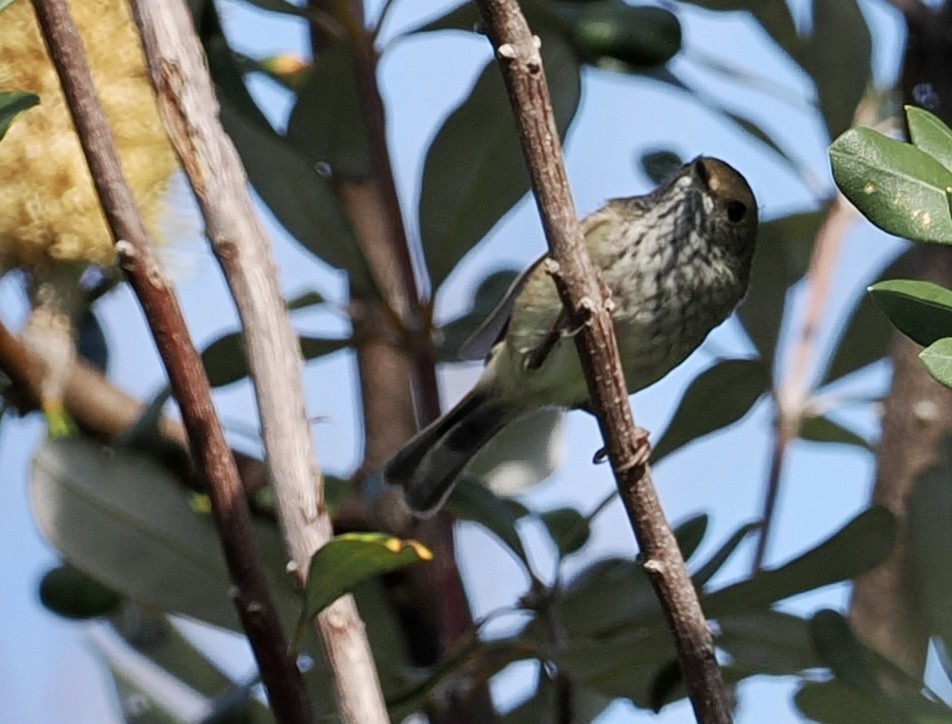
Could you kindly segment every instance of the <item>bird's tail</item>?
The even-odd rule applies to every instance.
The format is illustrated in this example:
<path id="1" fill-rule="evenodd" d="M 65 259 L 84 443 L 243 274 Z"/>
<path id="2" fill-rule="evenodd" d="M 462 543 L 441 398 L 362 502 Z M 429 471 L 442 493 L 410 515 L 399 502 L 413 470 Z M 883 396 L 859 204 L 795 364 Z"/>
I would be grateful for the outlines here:
<path id="1" fill-rule="evenodd" d="M 403 487 L 406 501 L 409 507 L 419 514 L 430 514 L 440 507 L 468 462 L 507 424 L 519 416 L 519 410 L 496 399 L 477 388 L 470 392 L 452 409 L 415 435 L 386 465 L 384 475 L 387 482 Z"/>

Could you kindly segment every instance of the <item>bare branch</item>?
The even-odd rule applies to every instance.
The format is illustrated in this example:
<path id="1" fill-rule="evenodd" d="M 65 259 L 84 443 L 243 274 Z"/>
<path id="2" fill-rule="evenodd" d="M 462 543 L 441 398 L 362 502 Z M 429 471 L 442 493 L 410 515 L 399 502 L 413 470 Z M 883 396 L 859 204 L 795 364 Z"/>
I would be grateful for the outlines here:
<path id="1" fill-rule="evenodd" d="M 699 722 L 731 722 L 729 698 L 716 661 L 712 637 L 682 557 L 654 489 L 647 463 L 648 449 L 646 433 L 635 428 L 610 315 L 596 271 L 585 250 L 562 159 L 562 151 L 553 117 L 538 45 L 514 0 L 476 0 L 489 32 L 511 101 L 552 257 L 557 264 L 554 276 L 567 311 L 582 323 L 576 340 L 588 383 L 592 407 L 597 415 L 616 480 L 644 560 L 644 567 L 656 591 L 673 632 L 685 684 Z"/>
<path id="2" fill-rule="evenodd" d="M 198 199 L 206 224 L 206 231 L 236 301 L 245 332 L 245 343 L 279 512 L 294 571 L 303 584 L 312 555 L 333 536 L 332 523 L 323 503 L 323 488 L 303 399 L 302 359 L 297 339 L 286 313 L 267 236 L 253 208 L 238 154 L 217 120 L 218 105 L 188 10 L 183 2 L 158 3 L 137 1 L 133 5 L 166 126 Z M 352 597 L 346 595 L 318 616 L 318 627 L 334 680 L 339 710 L 344 721 L 365 724 L 389 721 L 366 633 Z"/>
<path id="3" fill-rule="evenodd" d="M 110 228 L 116 238 L 117 256 L 143 308 L 167 370 L 173 393 L 181 408 L 193 457 L 208 479 L 212 509 L 235 590 L 235 605 L 253 650 L 273 708 L 282 722 L 311 722 L 311 713 L 300 674 L 287 646 L 256 551 L 247 508 L 237 471 L 212 402 L 210 389 L 198 354 L 191 342 L 185 321 L 173 290 L 157 265 L 132 193 L 123 176 L 114 141 L 92 81 L 82 45 L 65 0 L 34 0 L 34 6 L 51 59 L 58 73 Z"/>
<path id="4" fill-rule="evenodd" d="M 786 452 L 790 443 L 797 437 L 806 404 L 809 398 L 811 381 L 810 377 L 816 358 L 817 339 L 828 307 L 833 276 L 847 230 L 857 217 L 855 209 L 838 193 L 827 210 L 823 223 L 819 229 L 806 278 L 807 291 L 807 305 L 798 336 L 790 354 L 790 361 L 784 377 L 777 390 L 777 418 L 773 450 L 761 518 L 762 522 L 753 561 L 753 573 L 759 572 L 763 567 L 776 508 Z"/>

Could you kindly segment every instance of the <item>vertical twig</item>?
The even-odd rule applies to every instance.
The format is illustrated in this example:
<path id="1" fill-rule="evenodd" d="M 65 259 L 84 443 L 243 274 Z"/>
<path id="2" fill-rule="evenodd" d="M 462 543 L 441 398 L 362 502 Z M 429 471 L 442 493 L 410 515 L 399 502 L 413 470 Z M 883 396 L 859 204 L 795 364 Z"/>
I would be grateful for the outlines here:
<path id="1" fill-rule="evenodd" d="M 354 52 L 356 82 L 362 120 L 366 130 L 372 165 L 372 176 L 364 179 L 336 178 L 336 187 L 390 313 L 383 315 L 379 301 L 354 298 L 351 306 L 356 337 L 361 340 L 356 349 L 361 390 L 366 443 L 360 472 L 377 470 L 415 431 L 414 406 L 417 420 L 425 425 L 441 414 L 434 348 L 427 328 L 429 314 L 417 286 L 387 143 L 385 110 L 377 79 L 377 59 L 373 33 L 366 28 L 362 0 L 309 0 L 313 8 L 332 14 L 345 31 Z M 445 512 L 428 521 L 412 521 L 401 506 L 402 520 L 394 505 L 386 511 L 392 528 L 408 532 L 427 543 L 434 551 L 434 561 L 425 568 L 417 567 L 406 572 L 413 592 L 414 615 L 424 622 L 413 634 L 420 664 L 430 665 L 473 628 L 472 616 L 455 557 L 453 518 Z M 460 696 L 453 695 L 443 710 L 434 714 L 444 721 L 487 721 L 495 715 L 487 686 Z M 316 26 L 312 27 L 312 45 L 318 54 L 334 41 Z M 393 317 L 398 317 L 403 330 L 394 330 Z"/>
<path id="2" fill-rule="evenodd" d="M 583 323 L 576 340 L 588 383 L 592 408 L 596 412 L 623 501 L 644 559 L 644 567 L 656 591 L 673 634 L 684 681 L 699 722 L 730 722 L 731 716 L 729 698 L 715 656 L 712 637 L 670 526 L 667 522 L 650 478 L 646 433 L 635 429 L 611 319 L 596 272 L 584 248 L 581 231 L 569 189 L 540 55 L 538 38 L 532 35 L 515 0 L 476 0 L 491 38 L 512 105 L 554 264 L 554 277 L 567 310 Z"/>
<path id="3" fill-rule="evenodd" d="M 217 120 L 218 105 L 188 10 L 182 1 L 153 2 L 135 1 L 133 6 L 165 124 L 195 192 L 206 223 L 206 232 L 233 293 L 244 328 L 244 337 L 278 509 L 293 568 L 298 580 L 304 584 L 312 555 L 333 536 L 332 523 L 323 502 L 323 488 L 303 399 L 302 359 L 298 342 L 286 313 L 267 236 L 253 208 L 238 154 Z M 344 721 L 362 724 L 389 721 L 368 640 L 352 596 L 344 596 L 318 616 L 317 624 L 334 682 L 339 711 Z"/>
<path id="4" fill-rule="evenodd" d="M 752 569 L 755 574 L 763 568 L 778 499 L 781 479 L 790 442 L 796 439 L 810 392 L 810 375 L 816 360 L 817 340 L 829 302 L 833 276 L 846 232 L 857 215 L 842 196 L 837 194 L 827 211 L 825 218 L 817 234 L 816 242 L 806 277 L 807 303 L 798 337 L 790 354 L 790 362 L 776 393 L 777 417 L 772 456 L 761 517 L 762 522 L 754 555 Z"/>
<path id="5" fill-rule="evenodd" d="M 311 715 L 303 684 L 278 619 L 256 551 L 248 511 L 236 469 L 211 399 L 211 392 L 198 354 L 191 342 L 183 316 L 170 284 L 156 263 L 136 203 L 122 172 L 114 141 L 91 78 L 82 44 L 64 0 L 34 0 L 33 4 L 51 58 L 57 70 L 105 215 L 115 237 L 117 256 L 143 308 L 168 374 L 172 390 L 181 408 L 193 457 L 207 478 L 214 516 L 235 590 L 235 605 L 253 650 L 271 702 L 280 721 L 310 723 Z"/>

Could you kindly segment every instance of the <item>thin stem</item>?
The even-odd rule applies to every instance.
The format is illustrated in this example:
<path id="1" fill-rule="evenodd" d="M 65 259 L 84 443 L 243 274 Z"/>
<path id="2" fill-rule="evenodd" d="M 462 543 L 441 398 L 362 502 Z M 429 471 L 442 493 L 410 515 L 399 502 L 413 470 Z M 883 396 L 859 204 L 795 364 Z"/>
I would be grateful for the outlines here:
<path id="1" fill-rule="evenodd" d="M 731 722 L 729 697 L 715 657 L 713 639 L 671 529 L 664 516 L 649 472 L 647 434 L 635 428 L 610 314 L 598 276 L 584 248 L 581 230 L 569 189 L 537 40 L 531 33 L 515 0 L 476 0 L 491 38 L 515 114 L 524 152 L 554 264 L 550 269 L 568 313 L 581 323 L 575 339 L 588 382 L 591 405 L 598 418 L 618 486 L 643 557 L 645 570 L 652 582 L 673 634 L 684 681 L 699 722 Z"/>
<path id="2" fill-rule="evenodd" d="M 784 367 L 787 371 L 776 392 L 777 414 L 776 433 L 761 518 L 762 523 L 753 559 L 752 569 L 755 574 L 762 569 L 773 524 L 787 449 L 790 442 L 796 438 L 805 411 L 809 402 L 811 376 L 816 364 L 817 342 L 831 294 L 833 274 L 839 258 L 846 232 L 857 216 L 842 195 L 837 195 L 830 206 L 819 230 L 806 278 L 807 304 L 798 336 L 789 356 L 790 362 Z"/>
<path id="3" fill-rule="evenodd" d="M 228 449 L 199 356 L 190 339 L 185 321 L 171 286 L 155 260 L 136 202 L 124 178 L 112 135 L 91 78 L 82 44 L 65 0 L 34 0 L 33 4 L 51 58 L 58 73 L 105 215 L 116 240 L 117 256 L 144 311 L 163 360 L 188 433 L 193 459 L 207 478 L 212 509 L 235 590 L 235 605 L 255 656 L 272 705 L 281 722 L 312 722 L 311 714 L 300 672 L 288 651 L 288 645 L 275 610 L 255 546 L 249 514 L 233 458 Z"/>
<path id="4" fill-rule="evenodd" d="M 314 553 L 333 537 L 332 524 L 323 500 L 323 480 L 317 461 L 303 397 L 302 358 L 297 339 L 285 309 L 267 235 L 253 207 L 238 154 L 217 118 L 217 103 L 200 44 L 185 4 L 181 0 L 162 3 L 138 0 L 133 5 L 166 127 L 185 169 L 206 223 L 206 232 L 236 302 L 244 330 L 244 338 L 281 525 L 291 559 L 290 567 L 301 585 L 306 583 L 309 564 Z M 328 662 L 340 716 L 344 721 L 365 724 L 389 721 L 367 635 L 352 596 L 343 596 L 317 617 L 317 627 Z"/>

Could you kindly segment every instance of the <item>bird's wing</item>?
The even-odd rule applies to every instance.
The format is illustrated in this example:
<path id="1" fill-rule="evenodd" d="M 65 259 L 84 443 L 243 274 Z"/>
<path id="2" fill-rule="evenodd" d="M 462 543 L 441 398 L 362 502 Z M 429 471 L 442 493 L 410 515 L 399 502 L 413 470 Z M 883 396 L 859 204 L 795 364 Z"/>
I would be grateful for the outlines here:
<path id="1" fill-rule="evenodd" d="M 489 354 L 492 349 L 505 335 L 516 299 L 524 287 L 528 278 L 543 260 L 544 256 L 538 259 L 514 280 L 499 303 L 472 335 L 461 345 L 458 354 L 460 360 L 484 360 Z"/>

